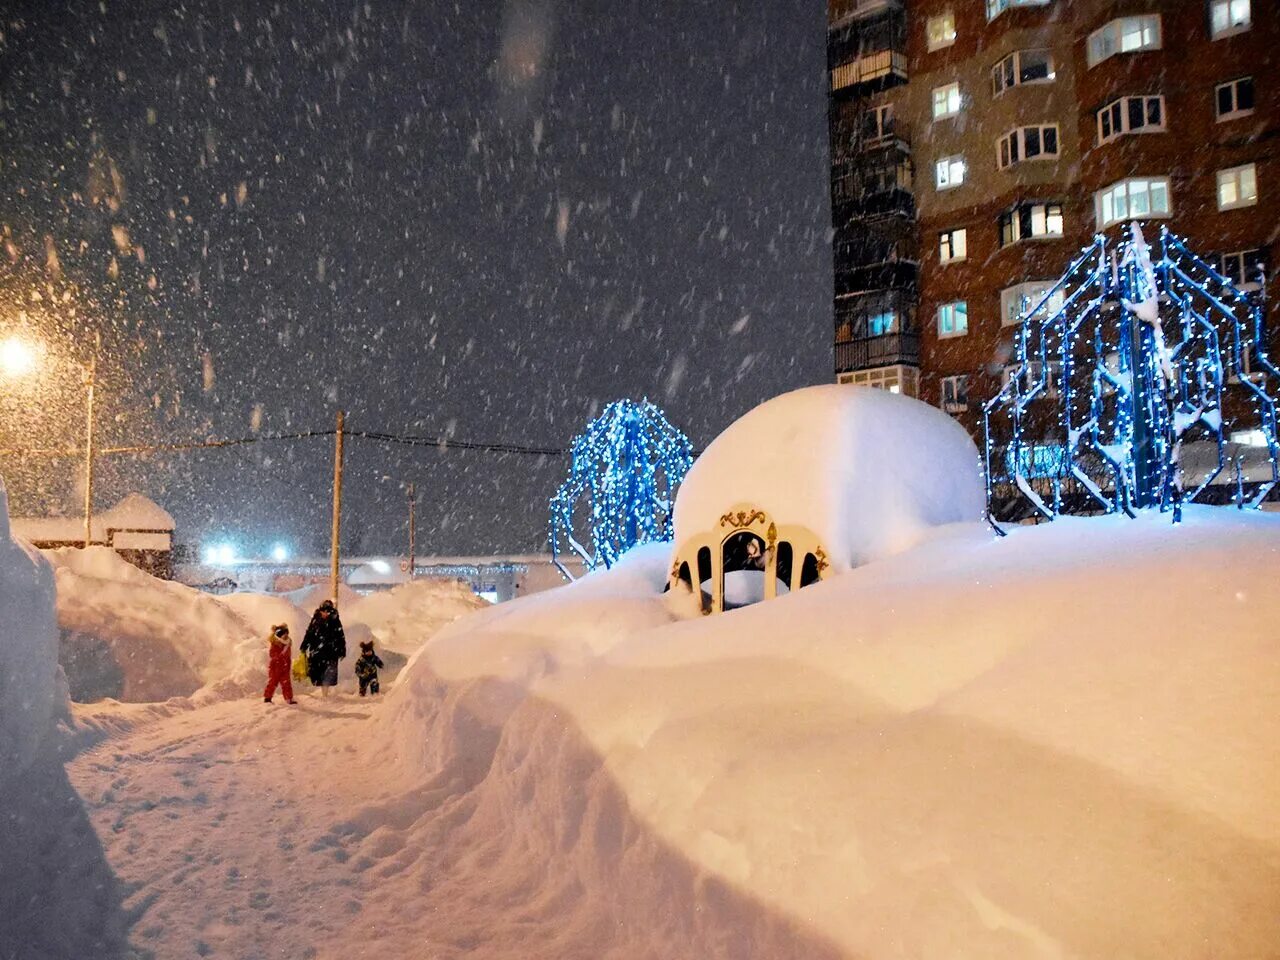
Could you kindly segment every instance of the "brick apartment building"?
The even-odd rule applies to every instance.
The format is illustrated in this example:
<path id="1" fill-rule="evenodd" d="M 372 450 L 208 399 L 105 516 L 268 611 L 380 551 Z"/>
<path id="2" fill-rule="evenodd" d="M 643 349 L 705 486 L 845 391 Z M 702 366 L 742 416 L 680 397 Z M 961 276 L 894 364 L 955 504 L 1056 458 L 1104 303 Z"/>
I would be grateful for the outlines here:
<path id="1" fill-rule="evenodd" d="M 828 33 L 835 280 L 836 379 L 901 390 L 951 411 L 977 435 L 981 402 L 998 391 L 1011 357 L 1015 319 L 1030 298 L 1047 290 L 1097 231 L 1118 235 L 1129 217 L 1150 222 L 1149 241 L 1163 222 L 1235 280 L 1256 286 L 1260 267 L 1267 273 L 1271 350 L 1280 354 L 1274 275 L 1280 236 L 1280 28 L 1274 5 L 1251 0 L 830 0 Z"/>

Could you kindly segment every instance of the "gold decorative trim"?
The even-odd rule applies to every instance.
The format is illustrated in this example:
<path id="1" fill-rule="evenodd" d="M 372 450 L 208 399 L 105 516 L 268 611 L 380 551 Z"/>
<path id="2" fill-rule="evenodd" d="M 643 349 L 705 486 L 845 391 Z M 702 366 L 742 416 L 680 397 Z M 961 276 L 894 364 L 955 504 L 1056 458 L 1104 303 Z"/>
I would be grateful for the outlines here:
<path id="1" fill-rule="evenodd" d="M 749 513 L 745 511 L 731 512 L 722 515 L 719 522 L 721 526 L 731 525 L 738 529 L 750 526 L 758 520 L 763 521 L 767 519 L 767 515 L 762 510 L 754 510 Z"/>

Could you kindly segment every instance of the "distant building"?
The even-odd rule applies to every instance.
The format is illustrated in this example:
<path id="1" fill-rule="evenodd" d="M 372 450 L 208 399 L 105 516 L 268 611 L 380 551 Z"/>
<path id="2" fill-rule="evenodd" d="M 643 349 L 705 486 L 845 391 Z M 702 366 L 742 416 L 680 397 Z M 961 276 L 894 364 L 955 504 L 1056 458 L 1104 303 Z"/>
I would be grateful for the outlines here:
<path id="1" fill-rule="evenodd" d="M 166 511 L 149 499 L 133 492 L 111 508 L 92 517 L 91 545 L 110 547 L 128 562 L 154 576 L 166 579 L 173 579 L 173 546 L 174 520 Z M 14 517 L 11 522 L 13 534 L 40 549 L 52 549 L 83 546 L 84 540 L 84 522 L 82 517 Z"/>
<path id="2" fill-rule="evenodd" d="M 561 585 L 566 582 L 549 555 L 514 555 L 508 556 L 450 557 L 419 557 L 415 565 L 415 579 L 455 580 L 465 582 L 476 594 L 494 602 L 501 602 Z M 178 564 L 176 577 L 188 585 L 216 593 L 226 593 L 238 590 L 278 594 L 294 593 L 313 586 L 329 584 L 330 564 L 328 559 L 320 557 L 283 560 L 241 560 L 225 565 L 205 562 Z M 360 594 L 369 594 L 393 588 L 410 581 L 407 560 L 393 556 L 344 558 L 339 568 L 342 586 Z M 578 575 L 582 574 L 581 562 L 569 564 Z"/>
<path id="3" fill-rule="evenodd" d="M 1246 0 L 829 0 L 830 123 L 835 283 L 835 379 L 903 392 L 944 408 L 977 436 L 982 402 L 997 392 L 1010 372 L 1017 316 L 1054 283 L 1096 232 L 1117 235 L 1129 218 L 1167 225 L 1235 283 L 1255 290 L 1266 276 L 1271 353 L 1280 352 L 1274 265 L 1280 248 L 1280 96 L 1280 21 L 1273 5 Z"/>

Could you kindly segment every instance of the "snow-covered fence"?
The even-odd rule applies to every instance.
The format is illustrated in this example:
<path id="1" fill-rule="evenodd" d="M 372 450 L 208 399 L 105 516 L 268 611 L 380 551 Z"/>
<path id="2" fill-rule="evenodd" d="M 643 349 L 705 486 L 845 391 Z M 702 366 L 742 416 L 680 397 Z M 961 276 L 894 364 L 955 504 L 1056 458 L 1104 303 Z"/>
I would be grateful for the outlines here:
<path id="1" fill-rule="evenodd" d="M 1001 390 L 984 405 L 985 460 L 989 518 L 998 531 L 999 520 L 1029 513 L 1050 519 L 1064 512 L 1125 512 L 1155 506 L 1180 518 L 1182 504 L 1199 499 L 1212 484 L 1231 481 L 1231 500 L 1239 507 L 1257 507 L 1280 483 L 1276 388 L 1280 374 L 1268 355 L 1264 326 L 1264 292 L 1248 293 L 1188 249 L 1184 242 L 1162 227 L 1157 259 L 1135 223 L 1127 239 L 1113 247 L 1099 234 L 1056 283 L 1023 311 L 1015 341 L 1015 358 Z M 1245 482 L 1246 464 L 1229 437 L 1243 431 L 1265 448 L 1266 463 Z M 1191 443 L 1213 452 L 1191 482 L 1184 455 Z"/>

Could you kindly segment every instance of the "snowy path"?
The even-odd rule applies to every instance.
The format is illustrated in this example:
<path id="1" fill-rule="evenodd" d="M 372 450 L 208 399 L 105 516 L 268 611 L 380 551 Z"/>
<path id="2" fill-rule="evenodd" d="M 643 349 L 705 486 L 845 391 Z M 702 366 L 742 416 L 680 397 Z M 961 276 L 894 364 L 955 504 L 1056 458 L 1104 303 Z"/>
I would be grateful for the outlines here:
<path id="1" fill-rule="evenodd" d="M 377 744 L 360 740 L 372 711 L 371 703 L 348 695 L 325 701 L 304 695 L 297 707 L 238 700 L 177 714 L 102 742 L 67 765 L 72 784 L 79 790 L 111 865 L 128 892 L 125 908 L 132 923 L 131 943 L 141 951 L 162 957 L 194 954 L 236 957 L 321 957 L 360 913 L 367 890 L 332 829 L 354 803 L 379 797 Z"/>
<path id="2" fill-rule="evenodd" d="M 437 688 L 421 718 L 434 772 L 392 754 L 384 715 L 394 705 L 346 694 L 326 701 L 305 694 L 296 708 L 241 699 L 115 727 L 119 732 L 74 758 L 66 768 L 122 888 L 129 943 L 138 957 L 316 958 L 385 957 L 506 960 L 669 960 L 674 957 L 822 960 L 838 955 L 828 942 L 805 935 L 790 921 L 694 867 L 638 821 L 600 760 L 560 712 L 533 698 L 513 697 L 505 684 L 485 682 Z"/>

